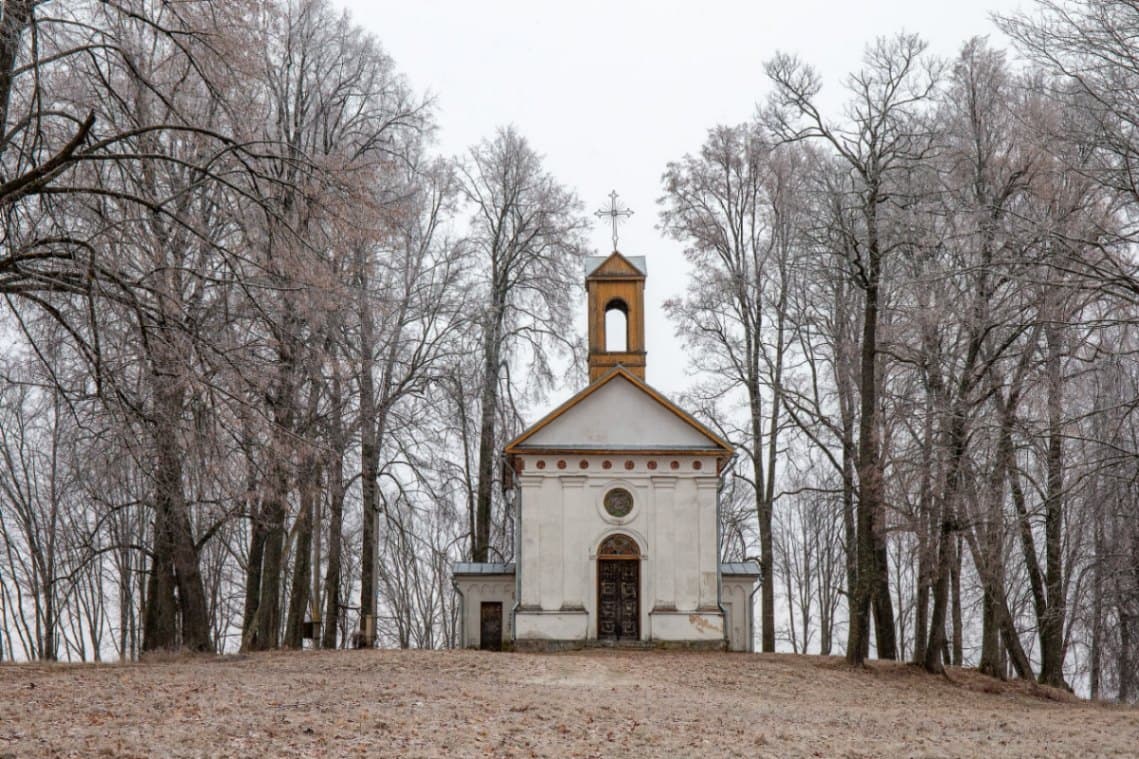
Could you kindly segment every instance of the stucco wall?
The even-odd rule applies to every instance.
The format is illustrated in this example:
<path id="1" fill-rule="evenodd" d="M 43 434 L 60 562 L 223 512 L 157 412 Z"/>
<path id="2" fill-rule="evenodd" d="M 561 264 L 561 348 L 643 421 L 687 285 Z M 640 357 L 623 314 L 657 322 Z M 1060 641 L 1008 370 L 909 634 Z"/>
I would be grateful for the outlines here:
<path id="1" fill-rule="evenodd" d="M 602 386 L 581 401 L 572 411 L 539 430 L 526 440 L 525 446 L 552 448 L 610 447 L 715 448 L 714 442 L 622 377 L 617 377 Z"/>
<path id="2" fill-rule="evenodd" d="M 727 621 L 728 633 L 728 648 L 732 651 L 754 651 L 754 645 L 751 635 L 752 595 L 757 578 L 744 576 L 725 576 L 722 581 L 722 604 L 728 617 Z"/>
<path id="3" fill-rule="evenodd" d="M 561 636 L 571 634 L 578 638 L 597 638 L 597 548 L 612 533 L 623 533 L 635 539 L 640 547 L 640 631 L 642 640 L 706 640 L 724 635 L 717 599 L 716 460 L 710 455 L 672 456 L 623 456 L 619 455 L 557 456 L 525 455 L 520 476 L 520 556 L 521 585 L 518 638 L 566 639 Z M 603 507 L 604 494 L 614 487 L 623 487 L 633 494 L 634 509 L 624 518 L 611 517 Z M 677 615 L 682 624 L 671 618 L 654 629 L 653 611 Z M 700 618 L 698 626 L 687 622 L 694 613 Z M 587 615 L 587 624 L 578 624 L 578 615 Z"/>
<path id="4" fill-rule="evenodd" d="M 505 645 L 513 639 L 512 612 L 515 601 L 515 577 L 511 574 L 501 575 L 457 575 L 454 580 L 462 597 L 462 621 L 463 647 L 477 649 L 480 645 L 481 603 L 486 602 L 498 602 L 502 604 L 503 614 L 503 641 Z"/>

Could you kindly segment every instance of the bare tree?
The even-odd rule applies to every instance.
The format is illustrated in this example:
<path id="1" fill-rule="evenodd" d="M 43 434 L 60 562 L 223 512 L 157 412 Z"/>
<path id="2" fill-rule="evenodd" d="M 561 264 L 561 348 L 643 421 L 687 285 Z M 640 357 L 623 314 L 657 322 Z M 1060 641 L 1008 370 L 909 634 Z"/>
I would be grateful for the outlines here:
<path id="1" fill-rule="evenodd" d="M 666 308 L 694 355 L 696 368 L 720 379 L 702 391 L 717 398 L 742 387 L 748 411 L 746 426 L 728 433 L 734 444 L 746 453 L 751 469 L 743 476 L 753 489 L 759 530 L 762 601 L 762 650 L 775 651 L 773 513 L 777 492 L 777 453 L 785 421 L 782 412 L 785 357 L 791 341 L 788 306 L 804 211 L 802 176 L 806 159 L 801 146 L 772 147 L 772 140 L 757 123 L 712 129 L 700 153 L 669 164 L 664 176 L 661 218 L 664 229 L 682 244 L 693 269 L 690 296 L 666 302 Z"/>
<path id="2" fill-rule="evenodd" d="M 879 331 L 884 268 L 891 252 L 907 242 L 904 235 L 889 231 L 888 210 L 905 204 L 904 184 L 898 179 L 931 152 L 936 140 L 924 112 L 940 77 L 939 66 L 924 56 L 925 44 L 914 36 L 904 35 L 880 40 L 866 50 L 865 67 L 846 83 L 853 96 L 849 126 L 831 126 L 823 117 L 816 103 L 820 85 L 815 71 L 789 56 L 778 56 L 765 67 L 775 89 L 766 108 L 766 117 L 781 138 L 790 141 L 821 139 L 834 150 L 850 171 L 847 201 L 856 215 L 847 233 L 854 281 L 864 294 L 860 337 L 857 547 L 856 576 L 851 593 L 851 613 L 847 657 L 853 663 L 861 663 L 868 654 L 870 607 L 873 602 L 878 655 L 884 658 L 896 658 L 893 612 L 888 583 L 878 391 L 880 379 Z"/>
<path id="3" fill-rule="evenodd" d="M 470 239 L 478 301 L 475 328 L 481 365 L 478 386 L 479 424 L 476 497 L 470 553 L 476 562 L 490 559 L 491 522 L 499 447 L 503 430 L 499 422 L 504 400 L 513 397 L 503 387 L 509 382 L 508 365 L 513 360 L 524 366 L 531 390 L 551 378 L 549 366 L 551 346 L 569 347 L 566 331 L 583 253 L 582 234 L 588 224 L 577 197 L 542 169 L 541 158 L 513 127 L 501 128 L 494 137 L 472 148 L 462 170 L 462 189 L 472 210 Z"/>

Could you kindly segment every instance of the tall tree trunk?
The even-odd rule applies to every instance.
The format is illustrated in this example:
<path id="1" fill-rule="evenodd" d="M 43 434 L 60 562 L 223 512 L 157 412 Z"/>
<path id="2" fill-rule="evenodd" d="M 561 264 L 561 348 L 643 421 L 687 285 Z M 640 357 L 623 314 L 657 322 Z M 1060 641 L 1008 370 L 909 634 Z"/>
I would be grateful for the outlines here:
<path id="1" fill-rule="evenodd" d="M 144 650 L 178 646 L 179 640 L 173 630 L 172 608 L 176 608 L 181 622 L 181 646 L 193 651 L 211 651 L 208 606 L 200 571 L 200 561 L 182 485 L 182 451 L 177 439 L 176 426 L 182 415 L 183 398 L 174 373 L 167 368 L 175 363 L 159 359 L 154 377 L 154 433 L 156 480 L 155 551 L 148 602 L 156 605 L 153 612 L 148 608 Z M 172 606 L 171 594 L 177 589 L 177 603 Z"/>
<path id="2" fill-rule="evenodd" d="M 1089 678 L 1089 693 L 1091 700 L 1099 700 L 1101 696 L 1104 595 L 1103 571 L 1106 558 L 1104 554 L 1103 515 L 1097 512 L 1093 529 L 1094 553 L 1094 562 L 1092 568 L 1092 609 Z"/>
<path id="3" fill-rule="evenodd" d="M 1061 347 L 1059 329 L 1054 325 L 1045 325 L 1048 422 L 1046 464 L 1046 489 L 1044 502 L 1045 524 L 1045 589 L 1047 604 L 1046 613 L 1040 621 L 1041 661 L 1040 682 L 1058 687 L 1066 687 L 1063 674 L 1065 605 L 1063 576 L 1062 535 L 1063 525 L 1062 385 Z"/>
<path id="4" fill-rule="evenodd" d="M 954 666 L 961 667 L 963 663 L 963 632 L 961 586 L 961 569 L 962 557 L 960 533 L 956 533 L 953 543 L 953 551 L 951 559 L 951 590 L 952 594 L 951 613 L 952 645 L 952 661 Z"/>
<path id="5" fill-rule="evenodd" d="M 936 539 L 935 524 L 931 517 L 933 506 L 932 484 L 933 472 L 933 412 L 932 395 L 926 392 L 923 427 L 922 475 L 921 479 L 916 530 L 918 543 L 918 570 L 915 605 L 915 620 L 913 661 L 920 664 L 924 661 L 929 631 L 928 619 L 932 556 Z"/>
<path id="6" fill-rule="evenodd" d="M 489 548 L 493 495 L 493 480 L 495 456 L 495 424 L 498 407 L 500 359 L 500 342 L 501 322 L 504 304 L 496 300 L 492 308 L 491 321 L 484 336 L 483 353 L 483 382 L 480 399 L 480 431 L 478 453 L 478 480 L 476 502 L 476 531 L 473 537 L 472 557 L 475 562 L 485 562 L 489 560 Z"/>
<path id="7" fill-rule="evenodd" d="M 311 584 L 313 526 L 315 506 L 319 485 L 319 471 L 315 463 L 314 453 L 306 453 L 306 459 L 301 468 L 299 486 L 301 504 L 295 528 L 296 536 L 293 568 L 288 611 L 285 628 L 284 646 L 288 648 L 301 649 L 303 645 L 304 622 L 309 611 Z"/>
<path id="8" fill-rule="evenodd" d="M 269 402 L 273 412 L 272 419 L 269 469 L 264 486 L 267 492 L 263 497 L 262 510 L 263 546 L 261 556 L 256 610 L 243 636 L 243 650 L 267 650 L 279 647 L 282 605 L 281 591 L 285 543 L 285 527 L 290 479 L 289 464 L 294 446 L 292 438 L 293 418 L 291 378 L 292 370 L 291 352 L 282 348 L 283 354 L 278 369 L 282 374 L 281 384 Z"/>
<path id="9" fill-rule="evenodd" d="M 879 658 L 896 659 L 892 603 L 888 589 L 888 571 L 885 559 L 885 517 L 882 500 L 883 485 L 879 446 L 878 413 L 877 330 L 879 315 L 879 290 L 881 263 L 877 242 L 876 211 L 869 208 L 867 226 L 869 232 L 861 349 L 861 362 L 859 379 L 860 408 L 858 451 L 857 570 L 852 602 L 854 614 L 851 619 L 846 659 L 853 664 L 862 664 L 868 653 L 871 603 L 874 607 Z"/>
<path id="10" fill-rule="evenodd" d="M 889 585 L 889 571 L 887 547 L 884 530 L 876 530 L 875 540 L 878 544 L 875 550 L 875 587 L 873 599 L 873 614 L 875 625 L 875 638 L 879 658 L 889 660 L 897 659 L 897 648 L 895 620 Z"/>
<path id="11" fill-rule="evenodd" d="M 361 442 L 361 495 L 362 525 L 360 622 L 361 644 L 366 647 L 373 647 L 377 596 L 377 550 L 379 506 L 378 502 L 379 442 L 376 437 L 375 389 L 370 351 L 374 349 L 370 314 L 361 327 L 364 357 L 359 376 L 361 397 L 359 415 Z"/>
<path id="12" fill-rule="evenodd" d="M 788 292 L 786 261 L 780 260 L 780 293 L 777 305 L 775 337 L 775 356 L 772 371 L 772 400 L 767 441 L 767 452 L 766 477 L 759 516 L 762 583 L 761 611 L 762 615 L 762 648 L 764 652 L 775 652 L 774 556 L 772 542 L 772 529 L 776 479 L 776 465 L 782 405 L 782 377 L 784 357 L 784 338 Z M 759 397 L 752 404 L 753 419 L 758 423 Z M 804 648 L 807 641 L 807 629 L 804 625 Z M 758 442 L 760 438 L 756 435 L 754 449 L 758 452 Z M 756 479 L 757 489 L 762 480 Z M 762 337 L 757 334 L 754 339 L 758 340 Z M 753 434 L 758 433 L 759 429 L 753 429 Z M 758 395 L 758 380 L 755 389 Z"/>
<path id="13" fill-rule="evenodd" d="M 754 484 L 754 491 L 760 547 L 761 599 L 761 651 L 766 652 L 775 652 L 774 571 L 774 561 L 771 505 L 767 498 L 767 480 L 761 444 L 763 439 L 761 398 L 761 392 L 754 362 L 754 336 L 748 335 L 748 345 L 745 351 L 749 356 L 749 374 L 747 385 L 750 415 L 749 419 L 751 446 L 752 480 Z M 793 618 L 793 608 L 789 605 L 788 609 Z M 788 604 L 791 600 L 790 591 L 788 586 Z"/>
<path id="14" fill-rule="evenodd" d="M 1119 627 L 1120 645 L 1118 661 L 1119 683 L 1118 698 L 1121 703 L 1129 703 L 1133 697 L 1136 677 L 1135 666 L 1132 661 L 1132 618 L 1120 607 L 1119 612 L 1120 623 Z"/>
<path id="15" fill-rule="evenodd" d="M 0 18 L 0 135 L 7 135 L 9 125 L 8 113 L 10 105 L 12 85 L 15 77 L 16 64 L 21 44 L 22 35 L 32 22 L 34 6 L 38 0 L 5 0 Z M 0 145 L 4 145 L 5 141 L 0 141 Z"/>
<path id="16" fill-rule="evenodd" d="M 323 589 L 325 604 L 321 648 L 334 649 L 337 645 L 337 633 L 339 624 L 340 588 L 342 552 L 342 533 L 344 496 L 343 455 L 338 447 L 331 457 L 328 469 L 329 508 L 328 531 L 328 557 Z"/>
<path id="17" fill-rule="evenodd" d="M 965 450 L 966 423 L 964 414 L 961 409 L 955 408 L 947 412 L 949 427 L 945 435 L 950 455 L 943 484 L 939 514 L 938 551 L 934 574 L 933 609 L 930 624 L 930 633 L 924 664 L 927 671 L 937 674 L 944 672 L 943 650 L 947 649 L 946 623 L 949 612 L 949 597 L 955 558 L 955 536 L 958 526 L 957 502 L 960 490 L 961 472 Z"/>
<path id="18" fill-rule="evenodd" d="M 245 597 L 243 613 L 243 639 L 252 629 L 255 622 L 260 593 L 262 565 L 267 531 L 265 527 L 266 514 L 264 512 L 265 506 L 263 501 L 259 501 L 253 506 L 254 510 L 251 515 L 250 536 L 245 581 Z"/>
<path id="19" fill-rule="evenodd" d="M 281 486 L 287 487 L 287 474 L 285 464 L 275 461 L 270 470 L 271 491 L 266 498 L 264 511 L 266 527 L 260 577 L 260 592 L 251 630 L 247 634 L 247 650 L 268 650 L 278 647 L 281 623 L 281 590 L 284 555 L 286 506 L 287 492 Z"/>
<path id="20" fill-rule="evenodd" d="M 172 538 L 169 526 L 168 508 L 156 492 L 151 563 L 147 578 L 147 590 L 143 618 L 142 651 L 152 651 L 178 648 L 177 624 L 177 606 L 175 591 Z"/>
<path id="21" fill-rule="evenodd" d="M 835 376 L 838 388 L 842 443 L 842 514 L 844 545 L 844 562 L 848 621 L 852 624 L 858 619 L 857 608 L 860 599 L 856 598 L 855 590 L 858 583 L 858 557 L 855 494 L 857 451 L 855 443 L 854 420 L 854 400 L 852 396 L 852 384 L 848 380 L 846 352 L 836 337 L 836 362 L 841 368 L 836 369 Z M 836 287 L 835 309 L 836 323 L 843 324 L 846 305 L 844 294 L 841 287 Z M 859 654 L 861 662 L 868 654 L 868 629 L 858 636 L 858 642 L 862 649 Z M 846 657 L 850 660 L 849 649 Z"/>

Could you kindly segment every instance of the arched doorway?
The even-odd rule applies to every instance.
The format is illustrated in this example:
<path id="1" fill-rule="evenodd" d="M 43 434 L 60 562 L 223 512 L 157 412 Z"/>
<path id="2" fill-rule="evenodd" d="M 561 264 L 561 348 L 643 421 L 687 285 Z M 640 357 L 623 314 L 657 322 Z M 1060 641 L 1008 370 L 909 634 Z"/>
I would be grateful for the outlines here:
<path id="1" fill-rule="evenodd" d="M 598 550 L 597 564 L 598 590 L 598 638 L 602 640 L 639 640 L 640 548 L 634 539 L 624 534 L 613 534 L 603 540 Z"/>

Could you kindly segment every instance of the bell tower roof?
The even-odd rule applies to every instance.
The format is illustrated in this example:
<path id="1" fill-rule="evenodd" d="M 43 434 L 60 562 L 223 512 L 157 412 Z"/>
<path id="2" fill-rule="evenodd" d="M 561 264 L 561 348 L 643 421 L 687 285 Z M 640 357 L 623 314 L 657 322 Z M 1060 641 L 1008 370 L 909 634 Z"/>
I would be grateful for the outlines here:
<path id="1" fill-rule="evenodd" d="M 608 256 L 586 256 L 585 261 L 585 274 L 587 279 L 597 273 L 601 266 L 610 261 L 616 256 L 634 269 L 643 277 L 647 275 L 646 257 L 642 256 L 625 256 L 615 251 Z M 606 268 L 617 274 L 621 268 L 615 263 Z"/>
<path id="2" fill-rule="evenodd" d="M 607 257 L 593 256 L 586 260 L 586 286 L 588 303 L 589 369 L 590 383 L 595 382 L 616 366 L 622 366 L 639 379 L 645 380 L 646 356 L 644 334 L 644 292 L 646 269 L 644 256 L 627 257 L 615 251 Z M 607 334 L 607 330 L 618 329 L 623 321 L 624 335 Z M 610 320 L 612 312 L 619 312 L 623 319 Z"/>

